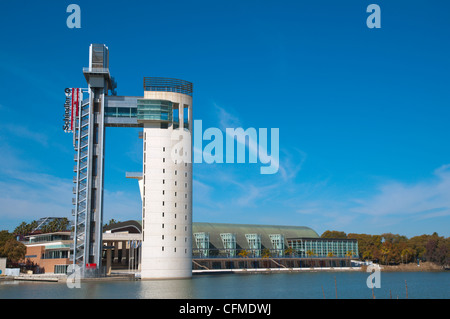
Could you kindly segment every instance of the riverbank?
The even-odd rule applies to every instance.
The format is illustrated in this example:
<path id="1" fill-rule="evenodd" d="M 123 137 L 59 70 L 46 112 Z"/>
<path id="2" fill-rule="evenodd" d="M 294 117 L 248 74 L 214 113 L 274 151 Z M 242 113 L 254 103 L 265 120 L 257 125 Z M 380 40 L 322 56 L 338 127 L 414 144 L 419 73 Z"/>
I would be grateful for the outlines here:
<path id="1" fill-rule="evenodd" d="M 402 264 L 396 265 L 380 265 L 381 269 L 381 271 L 386 272 L 430 272 L 449 271 L 445 269 L 444 268 L 444 267 L 431 262 L 421 262 L 419 267 L 417 263 Z M 362 266 L 361 270 L 366 272 L 367 266 Z"/>
<path id="2" fill-rule="evenodd" d="M 197 270 L 192 270 L 193 275 L 210 274 L 231 274 L 229 273 L 238 274 L 263 273 L 282 273 L 305 272 L 333 272 L 356 271 L 361 271 L 361 267 L 306 267 L 302 268 L 253 268 L 231 269 L 219 269 Z"/>
<path id="3" fill-rule="evenodd" d="M 360 267 L 322 267 L 288 268 L 255 268 L 233 269 L 219 269 L 197 270 L 193 270 L 193 275 L 237 274 L 258 274 L 283 273 L 320 272 L 366 272 L 368 266 L 362 266 Z M 419 267 L 416 263 L 393 265 L 381 265 L 380 271 L 384 272 L 442 272 L 447 271 L 442 266 L 429 262 L 422 262 Z M 53 282 L 66 282 L 68 276 L 64 275 L 44 274 L 38 274 L 30 275 L 22 274 L 19 276 L 0 276 L 0 281 L 30 281 Z M 121 271 L 115 273 L 111 276 L 95 278 L 84 278 L 80 281 L 110 281 L 123 280 L 127 281 L 140 279 L 139 273 L 135 274 Z"/>

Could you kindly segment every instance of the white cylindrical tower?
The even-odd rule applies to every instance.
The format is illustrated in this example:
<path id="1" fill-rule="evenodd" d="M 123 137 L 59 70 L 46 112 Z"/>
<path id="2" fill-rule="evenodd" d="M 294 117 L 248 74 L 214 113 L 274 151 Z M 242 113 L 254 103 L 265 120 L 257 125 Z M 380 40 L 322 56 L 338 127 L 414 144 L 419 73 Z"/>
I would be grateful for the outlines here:
<path id="1" fill-rule="evenodd" d="M 141 279 L 164 278 L 187 278 L 192 276 L 192 128 L 192 83 L 180 80 L 163 78 L 144 78 L 144 99 L 138 99 L 138 122 L 143 123 L 143 173 L 142 216 L 142 246 Z M 180 141 L 184 146 L 180 155 Z M 179 134 L 181 129 L 185 135 Z"/>

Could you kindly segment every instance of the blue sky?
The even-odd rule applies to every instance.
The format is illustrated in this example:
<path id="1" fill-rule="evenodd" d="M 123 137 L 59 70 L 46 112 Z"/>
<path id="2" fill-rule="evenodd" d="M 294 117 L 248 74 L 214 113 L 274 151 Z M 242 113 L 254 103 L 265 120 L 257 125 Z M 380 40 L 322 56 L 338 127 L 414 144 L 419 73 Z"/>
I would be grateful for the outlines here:
<path id="1" fill-rule="evenodd" d="M 203 122 L 203 127 L 280 128 L 280 169 L 276 175 L 260 175 L 260 164 L 194 164 L 194 221 L 310 226 L 320 234 L 326 230 L 378 234 L 389 232 L 412 236 L 435 232 L 450 236 L 450 107 L 450 44 L 449 3 L 441 1 L 324 1 L 76 1 L 67 1 L 10 1 L 1 5 L 0 22 L 2 37 L 0 49 L 0 229 L 12 230 L 21 222 L 48 216 L 70 216 L 73 160 L 72 136 L 62 131 L 64 87 L 86 87 L 81 68 L 88 65 L 89 43 L 104 43 L 110 48 L 110 71 L 117 81 L 119 95 L 143 95 L 142 80 L 144 76 L 162 76 L 184 79 L 194 83 L 194 118 Z M 137 182 L 125 179 L 125 171 L 140 171 L 142 152 L 136 129 L 107 128 L 104 220 L 139 219 L 141 202 Z M 368 29 L 366 7 L 373 2 L 381 7 L 381 29 Z M 66 8 L 73 2 L 81 7 L 81 29 L 68 29 Z"/>

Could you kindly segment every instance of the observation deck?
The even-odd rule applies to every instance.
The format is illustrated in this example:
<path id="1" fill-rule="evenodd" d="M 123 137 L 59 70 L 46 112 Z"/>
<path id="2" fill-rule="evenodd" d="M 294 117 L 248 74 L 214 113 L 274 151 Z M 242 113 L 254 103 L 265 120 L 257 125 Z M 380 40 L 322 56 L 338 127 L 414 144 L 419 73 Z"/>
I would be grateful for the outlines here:
<path id="1" fill-rule="evenodd" d="M 143 127 L 143 121 L 148 121 L 171 122 L 178 123 L 178 121 L 171 116 L 172 105 L 169 101 L 161 100 L 148 100 L 143 97 L 131 96 L 105 96 L 105 127 Z M 173 78 L 151 77 L 144 77 L 143 85 L 144 91 L 165 92 L 170 92 L 184 94 L 192 96 L 193 92 L 193 84 L 187 81 Z M 109 73 L 108 69 L 99 69 L 94 72 L 101 73 Z"/>

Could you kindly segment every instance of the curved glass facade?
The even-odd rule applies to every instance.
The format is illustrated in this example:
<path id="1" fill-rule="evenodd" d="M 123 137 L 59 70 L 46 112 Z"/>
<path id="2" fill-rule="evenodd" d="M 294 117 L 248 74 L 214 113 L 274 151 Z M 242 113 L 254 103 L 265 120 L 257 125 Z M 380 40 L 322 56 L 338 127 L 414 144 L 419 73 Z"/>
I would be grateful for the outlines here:
<path id="1" fill-rule="evenodd" d="M 137 120 L 140 121 L 144 120 L 172 122 L 172 102 L 167 100 L 138 99 L 137 102 Z"/>

